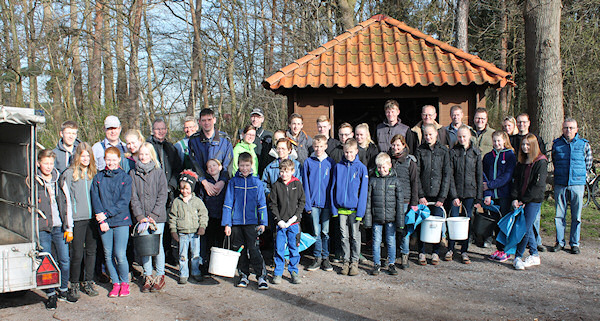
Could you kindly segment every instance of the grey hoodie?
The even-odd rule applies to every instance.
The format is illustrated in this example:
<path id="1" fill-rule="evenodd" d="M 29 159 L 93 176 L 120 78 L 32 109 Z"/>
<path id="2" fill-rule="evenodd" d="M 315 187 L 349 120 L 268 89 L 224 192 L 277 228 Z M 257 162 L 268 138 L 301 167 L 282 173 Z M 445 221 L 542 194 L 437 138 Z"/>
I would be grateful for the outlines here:
<path id="1" fill-rule="evenodd" d="M 59 180 L 59 185 L 63 186 L 64 183 L 69 190 L 70 197 L 68 201 L 70 202 L 73 214 L 73 221 L 78 221 L 87 220 L 92 218 L 92 214 L 90 190 L 91 190 L 92 180 L 88 178 L 86 173 L 83 178 L 76 180 L 73 179 L 73 168 L 67 168 L 62 174 Z"/>

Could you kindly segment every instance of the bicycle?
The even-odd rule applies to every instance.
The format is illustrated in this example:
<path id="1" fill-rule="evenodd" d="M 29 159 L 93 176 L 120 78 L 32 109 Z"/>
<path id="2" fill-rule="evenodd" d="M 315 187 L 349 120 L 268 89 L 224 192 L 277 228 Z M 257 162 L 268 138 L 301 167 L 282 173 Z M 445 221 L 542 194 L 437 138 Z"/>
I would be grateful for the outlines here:
<path id="1" fill-rule="evenodd" d="M 598 187 L 600 179 L 600 175 L 597 175 L 596 170 L 596 165 L 600 163 L 598 160 L 594 160 L 593 165 L 591 169 L 586 178 L 586 182 L 583 199 L 583 207 L 589 206 L 588 205 L 591 199 L 597 208 L 600 209 L 600 188 Z"/>

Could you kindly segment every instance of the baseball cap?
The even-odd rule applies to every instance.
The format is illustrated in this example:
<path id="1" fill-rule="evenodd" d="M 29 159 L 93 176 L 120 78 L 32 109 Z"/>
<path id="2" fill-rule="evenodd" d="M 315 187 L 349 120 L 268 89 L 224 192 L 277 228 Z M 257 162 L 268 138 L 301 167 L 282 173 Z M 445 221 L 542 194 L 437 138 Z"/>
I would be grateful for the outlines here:
<path id="1" fill-rule="evenodd" d="M 254 108 L 251 113 L 251 115 L 256 114 L 261 116 L 264 117 L 264 114 L 261 108 Z"/>
<path id="2" fill-rule="evenodd" d="M 105 118 L 104 125 L 105 129 L 112 128 L 117 128 L 121 126 L 120 119 L 119 121 L 118 117 L 111 115 L 110 115 Z"/>

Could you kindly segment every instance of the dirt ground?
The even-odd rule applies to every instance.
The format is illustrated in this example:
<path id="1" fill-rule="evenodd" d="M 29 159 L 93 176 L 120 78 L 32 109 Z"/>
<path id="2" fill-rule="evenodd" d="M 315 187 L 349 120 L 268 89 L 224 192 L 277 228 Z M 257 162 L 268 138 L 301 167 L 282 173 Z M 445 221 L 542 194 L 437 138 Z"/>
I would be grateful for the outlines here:
<path id="1" fill-rule="evenodd" d="M 60 302 L 57 311 L 47 311 L 43 304 L 45 297 L 41 291 L 31 291 L 20 297 L 0 297 L 0 320 L 196 320 L 200 319 L 267 320 L 349 320 L 362 319 L 385 320 L 393 319 L 414 320 L 600 320 L 600 243 L 587 241 L 582 246 L 582 255 L 573 255 L 563 251 L 559 253 L 541 253 L 542 265 L 523 271 L 514 271 L 511 260 L 504 263 L 489 262 L 486 258 L 492 250 L 470 246 L 472 264 L 465 265 L 456 260 L 452 262 L 442 262 L 437 266 L 417 266 L 416 255 L 412 254 L 410 268 L 393 277 L 384 272 L 378 276 L 368 275 L 371 264 L 361 265 L 361 274 L 353 277 L 338 275 L 340 267 L 336 264 L 336 272 L 315 271 L 311 272 L 301 270 L 303 284 L 291 285 L 286 271 L 283 284 L 271 285 L 268 291 L 259 291 L 252 275 L 250 287 L 243 289 L 234 287 L 232 279 L 215 277 L 200 284 L 177 285 L 175 269 L 168 267 L 168 282 L 164 293 L 141 294 L 135 285 L 130 296 L 126 298 L 107 298 L 108 283 L 99 287 L 100 296 L 93 298 L 83 295 L 79 302 L 72 304 Z M 303 257 L 301 264 L 307 265 L 310 257 Z M 545 239 L 545 245 L 553 244 L 551 239 Z"/>

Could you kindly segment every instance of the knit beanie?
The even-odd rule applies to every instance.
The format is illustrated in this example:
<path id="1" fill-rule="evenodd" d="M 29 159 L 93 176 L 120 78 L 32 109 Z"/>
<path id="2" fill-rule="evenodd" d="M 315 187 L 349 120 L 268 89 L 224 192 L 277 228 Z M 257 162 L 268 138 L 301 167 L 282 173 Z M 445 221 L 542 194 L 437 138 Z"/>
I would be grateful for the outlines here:
<path id="1" fill-rule="evenodd" d="M 190 170 L 185 170 L 181 173 L 180 177 L 179 182 L 185 182 L 189 184 L 190 184 L 192 192 L 194 190 L 196 182 L 197 182 L 198 178 L 198 176 L 194 171 Z"/>

